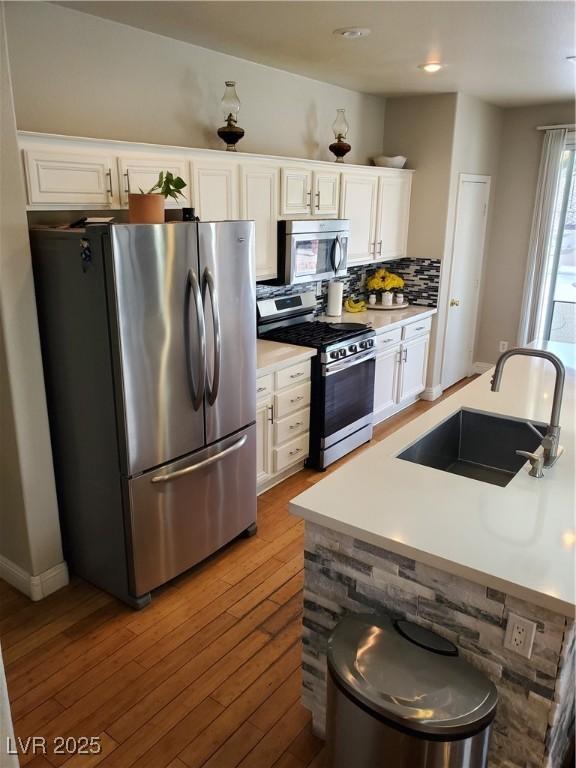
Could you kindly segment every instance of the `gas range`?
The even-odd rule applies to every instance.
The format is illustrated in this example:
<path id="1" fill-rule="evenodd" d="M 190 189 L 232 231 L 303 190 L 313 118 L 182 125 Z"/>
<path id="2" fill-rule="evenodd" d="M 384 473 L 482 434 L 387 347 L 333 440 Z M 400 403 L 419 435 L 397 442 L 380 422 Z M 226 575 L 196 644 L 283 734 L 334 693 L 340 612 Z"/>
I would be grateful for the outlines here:
<path id="1" fill-rule="evenodd" d="M 258 337 L 268 340 L 315 348 L 318 354 L 312 359 L 311 386 L 310 450 L 307 465 L 322 470 L 350 451 L 371 439 L 375 361 L 375 331 L 363 323 L 333 323 L 315 320 L 316 300 L 312 291 L 300 294 L 258 301 Z"/>

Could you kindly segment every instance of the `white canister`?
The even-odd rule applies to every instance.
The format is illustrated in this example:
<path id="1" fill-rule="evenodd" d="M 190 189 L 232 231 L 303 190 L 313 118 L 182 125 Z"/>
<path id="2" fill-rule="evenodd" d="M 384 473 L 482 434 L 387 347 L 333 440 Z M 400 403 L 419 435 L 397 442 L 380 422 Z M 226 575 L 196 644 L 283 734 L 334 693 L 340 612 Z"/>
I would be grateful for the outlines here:
<path id="1" fill-rule="evenodd" d="M 404 294 L 402 293 L 397 293 L 395 299 L 396 304 L 401 305 L 405 304 L 404 303 Z"/>
<path id="2" fill-rule="evenodd" d="M 393 304 L 393 295 L 391 292 L 387 291 L 382 293 L 382 296 L 381 301 L 383 306 L 392 306 Z"/>
<path id="3" fill-rule="evenodd" d="M 328 286 L 328 297 L 326 314 L 329 316 L 336 317 L 340 316 L 342 311 L 343 287 L 343 282 L 339 281 L 331 281 Z"/>
<path id="4" fill-rule="evenodd" d="M 372 306 L 376 305 L 377 301 L 376 295 L 372 293 L 372 294 L 369 295 L 368 299 L 368 303 L 371 307 Z"/>

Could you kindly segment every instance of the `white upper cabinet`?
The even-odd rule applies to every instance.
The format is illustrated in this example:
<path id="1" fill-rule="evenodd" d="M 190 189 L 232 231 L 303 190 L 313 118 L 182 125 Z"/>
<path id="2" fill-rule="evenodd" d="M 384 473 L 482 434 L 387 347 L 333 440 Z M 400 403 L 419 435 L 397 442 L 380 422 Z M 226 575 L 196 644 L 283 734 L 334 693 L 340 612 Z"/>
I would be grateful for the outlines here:
<path id="1" fill-rule="evenodd" d="M 237 176 L 238 170 L 236 163 L 221 163 L 208 160 L 194 160 L 192 164 L 193 186 L 192 204 L 196 209 L 196 213 L 202 221 L 221 221 L 238 219 L 239 215 L 237 190 L 238 184 Z"/>
<path id="2" fill-rule="evenodd" d="M 179 203 L 171 198 L 166 198 L 166 208 L 175 208 L 188 205 L 190 198 L 190 182 L 188 170 L 189 164 L 186 159 L 175 159 L 170 156 L 148 156 L 143 157 L 127 155 L 118 158 L 118 169 L 120 180 L 120 196 L 122 205 L 128 205 L 128 193 L 148 192 L 157 183 L 160 173 L 168 171 L 175 176 L 180 176 L 187 185 L 183 190 L 184 197 L 179 198 Z"/>
<path id="3" fill-rule="evenodd" d="M 255 165 L 242 165 L 240 169 L 240 214 L 241 218 L 255 221 L 255 267 L 257 280 L 269 279 L 277 277 L 277 226 L 279 202 L 279 170 L 276 166 Z"/>
<path id="4" fill-rule="evenodd" d="M 37 205 L 113 207 L 118 206 L 118 182 L 116 170 L 116 158 L 112 155 L 59 151 L 39 150 L 24 150 L 24 161 L 28 198 L 29 205 Z"/>
<path id="5" fill-rule="evenodd" d="M 348 247 L 348 265 L 363 264 L 373 261 L 374 255 L 377 206 L 378 186 L 378 176 L 370 173 L 362 173 L 356 174 L 346 172 L 342 174 L 340 217 L 350 221 L 350 235 Z"/>
<path id="6" fill-rule="evenodd" d="M 312 197 L 314 214 L 318 216 L 337 216 L 339 212 L 339 204 L 340 172 L 326 171 L 313 171 L 313 195 Z"/>
<path id="7" fill-rule="evenodd" d="M 379 177 L 378 205 L 378 217 L 375 256 L 376 261 L 400 258 L 406 256 L 412 174 L 404 172 L 393 172 Z"/>
<path id="8" fill-rule="evenodd" d="M 310 215 L 311 211 L 312 183 L 312 171 L 302 168 L 296 168 L 283 167 L 281 170 L 281 208 L 280 212 L 282 216 Z"/>

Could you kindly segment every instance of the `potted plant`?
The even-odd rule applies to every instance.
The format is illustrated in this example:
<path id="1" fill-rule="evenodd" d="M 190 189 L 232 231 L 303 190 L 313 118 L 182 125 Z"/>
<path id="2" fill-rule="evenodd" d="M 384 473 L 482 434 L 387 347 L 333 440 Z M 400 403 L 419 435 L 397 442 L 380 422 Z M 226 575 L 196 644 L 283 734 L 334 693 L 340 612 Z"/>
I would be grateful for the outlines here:
<path id="1" fill-rule="evenodd" d="M 170 171 L 160 173 L 157 181 L 149 191 L 145 193 L 140 187 L 140 193 L 129 193 L 128 197 L 129 207 L 129 222 L 151 224 L 164 223 L 164 214 L 165 200 L 170 197 L 177 201 L 179 197 L 183 197 L 182 189 L 187 186 L 181 177 L 173 175 Z"/>

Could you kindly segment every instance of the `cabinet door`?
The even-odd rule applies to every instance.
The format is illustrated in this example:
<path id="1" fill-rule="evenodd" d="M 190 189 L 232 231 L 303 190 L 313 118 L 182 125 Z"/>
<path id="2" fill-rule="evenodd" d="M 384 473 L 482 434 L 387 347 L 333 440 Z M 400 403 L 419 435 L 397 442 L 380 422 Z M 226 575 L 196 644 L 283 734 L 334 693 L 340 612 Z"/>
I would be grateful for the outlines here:
<path id="1" fill-rule="evenodd" d="M 257 485 L 260 486 L 268 480 L 272 474 L 272 426 L 271 422 L 272 404 L 272 397 L 267 397 L 257 402 L 256 413 L 256 449 Z"/>
<path id="2" fill-rule="evenodd" d="M 255 221 L 255 268 L 257 280 L 275 278 L 277 274 L 277 230 L 279 187 L 279 168 L 254 165 L 241 167 L 241 175 L 240 214 L 242 218 Z"/>
<path id="3" fill-rule="evenodd" d="M 185 182 L 187 186 L 182 190 L 184 195 L 178 202 L 171 198 L 166 198 L 165 208 L 177 208 L 183 205 L 187 205 L 190 198 L 188 163 L 185 159 L 175 159 L 171 157 L 153 156 L 140 157 L 134 156 L 126 156 L 118 158 L 118 166 L 119 170 L 121 203 L 128 206 L 128 193 L 148 192 L 156 183 L 161 172 L 169 171 L 175 176 L 180 176 Z"/>
<path id="4" fill-rule="evenodd" d="M 81 205 L 89 207 L 116 207 L 118 203 L 118 188 L 114 157 L 105 155 L 32 150 L 23 152 L 27 183 L 28 201 L 31 205 L 45 204 L 52 205 Z"/>
<path id="5" fill-rule="evenodd" d="M 399 343 L 384 352 L 378 355 L 376 359 L 374 390 L 374 422 L 377 423 L 387 416 L 397 403 L 398 397 L 398 385 L 401 353 L 401 349 Z"/>
<path id="6" fill-rule="evenodd" d="M 390 176 L 381 176 L 379 180 L 377 241 L 376 248 L 376 259 L 381 260 L 401 258 L 406 255 L 410 202 L 411 180 L 411 174 L 405 173 L 398 173 Z"/>
<path id="7" fill-rule="evenodd" d="M 378 176 L 369 174 L 356 175 L 344 173 L 341 182 L 342 189 L 341 196 L 341 217 L 350 221 L 350 234 L 348 246 L 348 264 L 363 264 L 373 261 L 376 219 L 378 182 Z"/>
<path id="8" fill-rule="evenodd" d="M 415 397 L 425 389 L 429 346 L 429 334 L 421 336 L 402 343 L 402 359 L 400 377 L 399 403 Z"/>
<path id="9" fill-rule="evenodd" d="M 285 167 L 281 169 L 281 215 L 285 216 L 302 215 L 311 215 L 312 180 L 312 172 L 305 169 Z"/>
<path id="10" fill-rule="evenodd" d="M 218 163 L 202 161 L 194 161 L 192 165 L 193 185 L 193 205 L 201 220 L 207 222 L 216 221 L 235 220 L 239 217 L 237 186 L 237 166 L 232 163 Z"/>
<path id="11" fill-rule="evenodd" d="M 315 215 L 320 216 L 337 216 L 339 208 L 340 172 L 325 171 L 327 172 L 314 172 L 313 177 L 313 210 Z"/>

